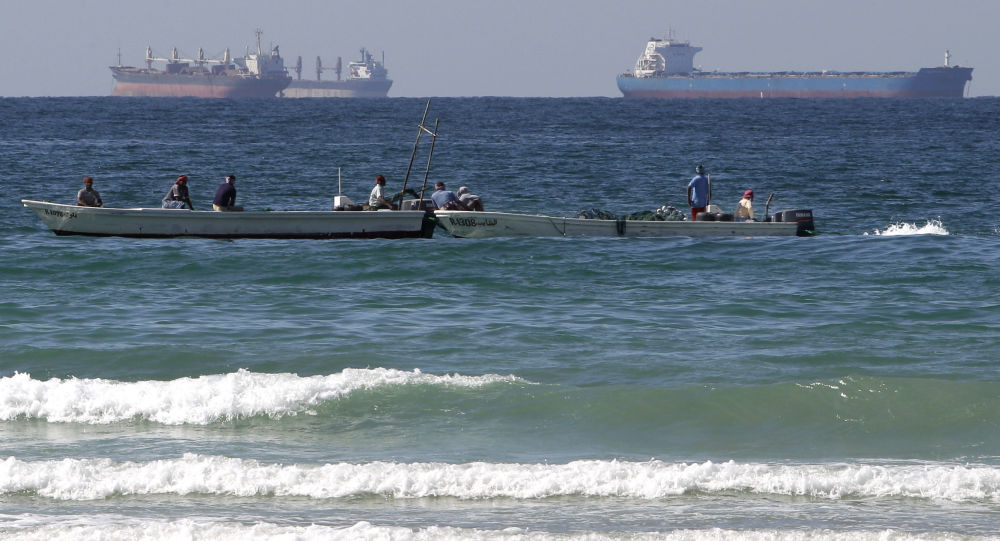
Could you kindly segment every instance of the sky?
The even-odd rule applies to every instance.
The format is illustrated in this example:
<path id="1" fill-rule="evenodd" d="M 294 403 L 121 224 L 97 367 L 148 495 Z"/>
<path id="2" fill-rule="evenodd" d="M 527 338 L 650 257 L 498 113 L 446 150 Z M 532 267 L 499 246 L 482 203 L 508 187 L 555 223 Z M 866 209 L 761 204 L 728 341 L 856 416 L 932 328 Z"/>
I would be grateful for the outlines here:
<path id="1" fill-rule="evenodd" d="M 221 56 L 227 46 L 237 56 L 255 43 L 254 30 L 262 29 L 264 46 L 278 45 L 288 67 L 293 66 L 297 55 L 303 57 L 303 79 L 312 74 L 316 55 L 327 65 L 357 59 L 363 46 L 382 59 L 394 82 L 389 97 L 469 97 L 473 96 L 562 97 L 619 96 L 615 75 L 631 69 L 649 37 L 663 37 L 669 32 L 704 49 L 695 58 L 695 65 L 710 71 L 910 71 L 944 64 L 945 49 L 951 51 L 951 63 L 975 68 L 968 96 L 1000 96 L 1000 0 L 311 0 L 0 0 L 0 97 L 109 96 L 114 84 L 108 67 L 119 63 L 141 67 L 148 44 L 156 55 L 167 56 L 173 47 L 192 58 L 201 46 L 209 57 Z"/>

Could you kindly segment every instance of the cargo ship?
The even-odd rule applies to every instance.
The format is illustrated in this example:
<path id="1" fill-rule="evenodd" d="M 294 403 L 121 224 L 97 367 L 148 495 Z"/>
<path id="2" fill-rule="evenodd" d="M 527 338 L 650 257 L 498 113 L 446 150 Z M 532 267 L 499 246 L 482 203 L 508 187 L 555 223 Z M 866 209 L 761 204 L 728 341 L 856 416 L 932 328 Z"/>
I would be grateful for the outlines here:
<path id="1" fill-rule="evenodd" d="M 366 49 L 362 47 L 360 61 L 349 62 L 347 66 L 347 78 L 342 80 L 341 60 L 339 56 L 334 67 L 323 67 L 320 57 L 316 57 L 316 80 L 302 80 L 302 58 L 298 57 L 294 70 L 297 76 L 281 94 L 283 97 L 298 98 L 385 98 L 392 84 L 392 80 L 388 79 L 384 62 L 376 61 Z M 321 80 L 324 70 L 333 70 L 336 74 L 336 80 Z"/>
<path id="2" fill-rule="evenodd" d="M 703 48 L 691 46 L 689 42 L 676 40 L 672 36 L 667 39 L 650 38 L 633 71 L 624 73 L 617 77 L 618 88 L 626 98 L 834 98 L 963 97 L 974 68 L 950 65 L 950 53 L 946 51 L 944 66 L 919 69 L 915 72 L 845 72 L 831 71 L 809 72 L 725 72 L 703 71 L 693 66 L 694 55 Z"/>
<path id="3" fill-rule="evenodd" d="M 110 67 L 115 81 L 112 96 L 146 97 L 256 98 L 276 97 L 291 81 L 277 47 L 273 47 L 270 54 L 263 54 L 260 43 L 261 31 L 257 30 L 257 53 L 247 53 L 243 58 L 232 58 L 228 48 L 221 59 L 207 59 L 200 47 L 196 59 L 181 59 L 175 47 L 170 58 L 154 57 L 151 47 L 146 46 L 146 68 L 117 65 Z M 161 70 L 153 68 L 153 62 L 166 62 L 165 68 Z"/>

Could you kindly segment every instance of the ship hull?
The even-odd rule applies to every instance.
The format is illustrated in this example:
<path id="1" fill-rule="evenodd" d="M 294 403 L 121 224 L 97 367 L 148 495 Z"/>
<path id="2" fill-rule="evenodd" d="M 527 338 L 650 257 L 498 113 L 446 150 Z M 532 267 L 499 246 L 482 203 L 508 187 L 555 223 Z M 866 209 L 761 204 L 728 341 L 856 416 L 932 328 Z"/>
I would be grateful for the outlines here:
<path id="1" fill-rule="evenodd" d="M 111 95 L 126 97 L 188 97 L 211 98 L 268 98 L 275 97 L 291 82 L 291 78 L 262 78 L 201 74 L 192 75 L 186 74 L 169 74 L 161 72 L 139 71 L 131 72 L 112 68 L 115 85 Z"/>
<path id="2" fill-rule="evenodd" d="M 618 76 L 618 86 L 625 98 L 882 98 L 963 97 L 967 83 L 971 78 L 972 68 L 952 67 L 924 68 L 915 73 L 741 73 L 703 73 L 655 77 Z"/>
<path id="3" fill-rule="evenodd" d="M 392 80 L 385 79 L 381 80 L 360 80 L 326 81 L 293 80 L 281 93 L 282 97 L 295 98 L 385 98 L 392 84 Z"/>

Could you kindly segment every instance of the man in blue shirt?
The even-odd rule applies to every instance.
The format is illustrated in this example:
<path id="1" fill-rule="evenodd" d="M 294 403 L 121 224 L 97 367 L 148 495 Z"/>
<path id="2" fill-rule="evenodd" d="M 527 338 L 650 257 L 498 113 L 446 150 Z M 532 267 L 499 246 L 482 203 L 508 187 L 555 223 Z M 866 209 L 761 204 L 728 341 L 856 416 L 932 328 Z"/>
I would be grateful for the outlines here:
<path id="1" fill-rule="evenodd" d="M 696 176 L 692 178 L 687 187 L 687 195 L 688 203 L 691 208 L 691 215 L 692 221 L 695 221 L 698 213 L 705 211 L 710 202 L 711 194 L 710 178 L 705 173 L 705 169 L 703 165 L 696 166 Z"/>
<path id="2" fill-rule="evenodd" d="M 439 210 L 472 210 L 469 206 L 462 202 L 453 191 L 447 190 L 443 182 L 437 182 L 435 186 L 436 191 L 431 194 L 431 198 Z"/>
<path id="3" fill-rule="evenodd" d="M 235 175 L 228 175 L 225 182 L 218 187 L 213 203 L 213 209 L 217 211 L 243 211 L 242 206 L 235 205 L 236 195 L 236 190 L 234 184 L 236 180 Z"/>

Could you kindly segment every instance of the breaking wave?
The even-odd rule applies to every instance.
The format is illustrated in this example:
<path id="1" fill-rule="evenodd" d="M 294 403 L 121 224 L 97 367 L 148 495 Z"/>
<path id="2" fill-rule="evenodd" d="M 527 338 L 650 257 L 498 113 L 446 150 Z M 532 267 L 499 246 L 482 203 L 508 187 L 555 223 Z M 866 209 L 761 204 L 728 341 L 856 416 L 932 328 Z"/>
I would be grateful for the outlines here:
<path id="1" fill-rule="evenodd" d="M 231 457 L 185 454 L 179 458 L 139 462 L 116 462 L 109 459 L 76 459 L 25 461 L 10 457 L 0 462 L 0 494 L 29 493 L 57 500 L 90 500 L 121 496 L 162 494 L 249 497 L 304 497 L 322 499 L 374 496 L 403 499 L 446 497 L 470 500 L 505 498 L 521 500 L 561 497 L 601 497 L 655 500 L 695 493 L 741 493 L 806 497 L 835 500 L 853 498 L 908 498 L 962 502 L 1000 502 L 1000 467 L 938 463 L 902 464 L 784 464 L 723 462 L 677 463 L 658 461 L 579 460 L 563 464 L 532 464 L 475 462 L 458 464 L 380 462 L 313 465 L 281 465 Z"/>
<path id="2" fill-rule="evenodd" d="M 524 382 L 513 376 L 490 375 L 476 376 L 423 374 L 418 368 L 410 372 L 376 367 L 372 369 L 346 369 L 337 374 L 303 377 L 293 374 L 276 374 L 254 373 L 242 369 L 234 373 L 161 381 L 126 382 L 102 379 L 53 378 L 45 381 L 33 379 L 29 374 L 21 373 L 0 379 L 0 420 L 14 420 L 18 418 L 36 418 L 56 422 L 106 424 L 138 418 L 170 425 L 185 424 L 205 424 L 261 415 L 277 418 L 287 415 L 311 414 L 316 405 L 362 390 L 391 386 L 422 385 L 465 387 L 480 387 L 499 382 Z"/>
<path id="3" fill-rule="evenodd" d="M 880 236 L 899 236 L 922 235 L 949 235 L 949 233 L 940 220 L 928 220 L 924 225 L 902 222 L 890 225 L 883 230 L 875 230 L 871 235 Z M 865 235 L 869 235 L 866 231 Z"/>

